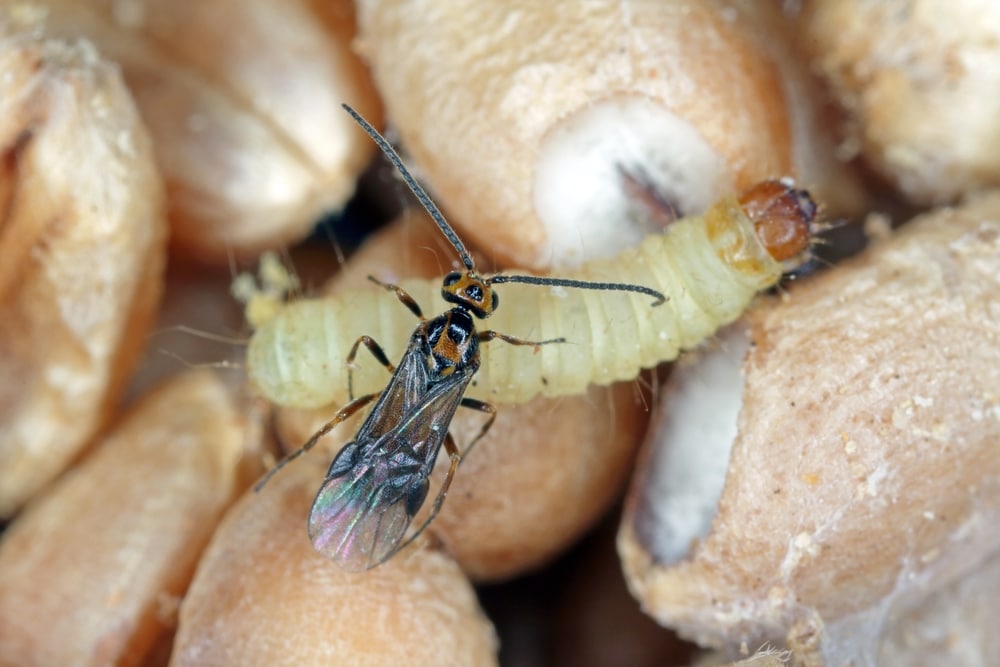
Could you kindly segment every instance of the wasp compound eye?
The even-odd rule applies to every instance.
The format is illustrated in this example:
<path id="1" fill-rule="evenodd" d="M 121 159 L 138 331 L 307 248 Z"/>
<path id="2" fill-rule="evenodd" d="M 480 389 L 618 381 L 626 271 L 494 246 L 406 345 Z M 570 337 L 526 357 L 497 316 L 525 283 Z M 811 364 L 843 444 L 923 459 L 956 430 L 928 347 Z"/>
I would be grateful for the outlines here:
<path id="1" fill-rule="evenodd" d="M 461 273 L 453 271 L 446 275 L 443 281 L 443 285 L 446 287 L 450 287 L 456 283 L 461 279 L 462 275 Z"/>

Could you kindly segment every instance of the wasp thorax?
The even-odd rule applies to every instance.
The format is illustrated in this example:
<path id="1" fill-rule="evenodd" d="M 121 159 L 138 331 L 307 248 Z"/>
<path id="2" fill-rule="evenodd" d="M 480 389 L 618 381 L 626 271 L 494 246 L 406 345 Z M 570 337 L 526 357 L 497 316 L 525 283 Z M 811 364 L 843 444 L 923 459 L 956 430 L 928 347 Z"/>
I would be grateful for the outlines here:
<path id="1" fill-rule="evenodd" d="M 459 305 L 469 309 L 478 318 L 488 318 L 498 306 L 498 295 L 492 291 L 492 287 L 488 280 L 478 276 L 471 271 L 463 273 L 457 272 L 451 272 L 444 278 L 442 288 L 442 298 L 447 302 Z"/>
<path id="2" fill-rule="evenodd" d="M 774 260 L 783 261 L 801 254 L 809 248 L 812 234 L 812 223 L 816 216 L 817 207 L 807 191 L 795 189 L 789 180 L 769 180 L 757 184 L 746 191 L 739 198 L 739 202 L 754 225 L 757 236 Z"/>

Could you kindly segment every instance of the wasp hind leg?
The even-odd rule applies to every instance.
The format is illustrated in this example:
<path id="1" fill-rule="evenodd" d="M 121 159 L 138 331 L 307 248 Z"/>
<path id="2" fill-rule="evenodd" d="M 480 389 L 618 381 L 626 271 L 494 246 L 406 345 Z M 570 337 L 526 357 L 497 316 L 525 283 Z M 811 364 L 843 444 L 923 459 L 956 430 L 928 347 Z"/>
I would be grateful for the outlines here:
<path id="1" fill-rule="evenodd" d="M 303 446 L 286 456 L 273 467 L 254 487 L 255 493 L 260 491 L 278 471 L 316 445 L 319 440 L 339 424 L 349 418 L 381 394 L 371 393 L 360 397 L 350 402 L 316 432 L 309 439 Z"/>
<path id="2" fill-rule="evenodd" d="M 439 513 L 461 460 L 461 456 L 453 437 L 450 432 L 445 437 L 444 446 L 450 458 L 450 462 L 448 470 L 426 519 L 406 540 L 401 543 L 377 563 L 373 563 L 372 568 L 387 561 L 397 553 L 403 550 L 418 538 Z"/>
<path id="3" fill-rule="evenodd" d="M 496 418 L 497 412 L 496 407 L 489 403 L 471 398 L 463 398 L 460 404 L 464 407 L 482 412 L 490 416 L 463 452 L 459 454 L 458 448 L 450 432 L 445 436 L 444 447 L 450 458 L 450 462 L 448 471 L 437 494 L 427 519 L 416 529 L 412 535 L 372 567 L 388 560 L 394 555 L 405 548 L 412 542 L 417 539 L 438 514 L 442 506 L 458 467 L 463 459 L 477 442 L 485 436 L 492 426 Z"/>

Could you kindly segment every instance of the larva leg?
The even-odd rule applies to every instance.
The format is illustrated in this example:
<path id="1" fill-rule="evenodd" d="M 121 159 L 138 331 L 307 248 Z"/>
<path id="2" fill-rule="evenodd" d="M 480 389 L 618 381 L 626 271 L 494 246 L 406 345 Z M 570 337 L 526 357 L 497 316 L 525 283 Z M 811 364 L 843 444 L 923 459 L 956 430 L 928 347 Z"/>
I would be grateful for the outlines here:
<path id="1" fill-rule="evenodd" d="M 477 335 L 480 342 L 488 342 L 495 339 L 499 339 L 511 345 L 524 346 L 532 346 L 537 347 L 541 345 L 557 343 L 565 343 L 566 339 L 562 337 L 540 341 L 531 341 L 518 338 L 492 330 L 480 332 Z"/>
<path id="2" fill-rule="evenodd" d="M 281 460 L 254 486 L 254 493 L 259 492 L 272 477 L 282 468 L 312 448 L 324 436 L 332 430 L 335 426 L 349 418 L 381 394 L 371 393 L 360 397 L 350 402 L 343 408 L 328 422 L 312 435 L 304 445 Z"/>
<path id="3" fill-rule="evenodd" d="M 479 432 L 470 442 L 462 454 L 463 459 L 477 442 L 485 436 L 492 426 L 497 416 L 497 411 L 495 406 L 489 403 L 472 398 L 465 397 L 461 401 L 461 406 L 466 408 L 473 409 L 488 414 L 488 418 L 481 428 Z"/>
<path id="4" fill-rule="evenodd" d="M 440 511 L 461 459 L 459 452 L 453 437 L 449 431 L 444 440 L 444 446 L 450 458 L 450 465 L 427 518 L 415 531 L 412 535 L 372 567 L 388 560 L 397 553 L 405 548 L 420 536 L 420 535 L 435 518 Z"/>
<path id="5" fill-rule="evenodd" d="M 426 320 L 418 303 L 403 289 L 393 284 L 382 282 L 373 276 L 369 275 L 367 279 L 389 291 L 393 291 L 396 295 L 400 302 L 404 304 L 412 313 L 422 321 Z"/>
<path id="6" fill-rule="evenodd" d="M 370 336 L 364 335 L 356 340 L 352 346 L 346 359 L 348 370 L 348 396 L 350 401 L 354 401 L 353 386 L 353 364 L 360 344 L 364 344 L 378 362 L 386 368 L 392 374 L 395 370 L 395 366 L 390 362 L 381 346 Z"/>

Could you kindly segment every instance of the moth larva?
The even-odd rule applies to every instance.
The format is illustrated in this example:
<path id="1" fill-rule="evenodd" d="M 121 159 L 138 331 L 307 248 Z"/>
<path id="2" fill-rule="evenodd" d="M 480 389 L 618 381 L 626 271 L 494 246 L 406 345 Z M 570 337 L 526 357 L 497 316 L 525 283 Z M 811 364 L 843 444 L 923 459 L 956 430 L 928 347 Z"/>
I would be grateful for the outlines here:
<path id="1" fill-rule="evenodd" d="M 491 329 L 478 330 L 476 321 L 488 319 L 500 306 L 494 285 L 517 283 L 531 285 L 640 294 L 653 299 L 650 308 L 664 304 L 665 295 L 642 285 L 505 274 L 482 277 L 464 244 L 390 144 L 353 109 L 343 106 L 385 154 L 460 258 L 465 271 L 452 271 L 442 279 L 440 295 L 450 305 L 433 317 L 425 316 L 420 304 L 397 285 L 368 278 L 390 294 L 418 320 L 404 353 L 394 365 L 376 340 L 365 334 L 356 339 L 347 356 L 349 401 L 299 448 L 285 456 L 253 488 L 259 492 L 283 467 L 314 447 L 321 438 L 364 408 L 372 406 L 353 440 L 344 445 L 333 459 L 309 513 L 309 536 L 315 549 L 350 571 L 374 568 L 414 541 L 438 515 L 463 455 L 449 429 L 456 411 L 461 407 L 488 415 L 477 436 L 465 445 L 467 451 L 492 428 L 497 412 L 493 405 L 464 395 L 481 366 L 481 348 L 490 343 L 535 347 L 564 343 L 566 339 L 526 340 Z M 381 390 L 356 396 L 352 392 L 352 363 L 362 344 L 391 377 Z M 442 447 L 451 462 L 424 521 L 406 537 L 410 524 L 429 496 L 429 478 Z"/>
<path id="2" fill-rule="evenodd" d="M 538 394 L 549 396 L 580 394 L 589 383 L 606 384 L 635 377 L 640 370 L 676 358 L 680 351 L 697 345 L 717 329 L 739 317 L 757 293 L 776 284 L 783 273 L 798 266 L 808 253 L 816 207 L 808 194 L 786 181 L 762 181 L 738 197 L 728 196 L 715 203 L 704 215 L 684 218 L 612 259 L 593 261 L 571 272 L 566 278 L 600 282 L 626 282 L 652 287 L 667 296 L 666 304 L 650 309 L 648 296 L 630 293 L 571 290 L 516 284 L 505 284 L 500 295 L 505 304 L 490 321 L 494 329 L 522 338 L 541 340 L 564 337 L 566 344 L 540 346 L 534 355 L 505 345 L 483 346 L 481 368 L 466 395 L 506 403 L 524 402 Z M 265 397 L 279 405 L 311 409 L 347 401 L 347 353 L 359 336 L 367 334 L 381 343 L 388 357 L 395 360 L 405 351 L 415 320 L 392 293 L 375 288 L 325 298 L 303 299 L 286 304 L 254 332 L 247 351 L 247 369 L 252 382 Z M 429 312 L 445 311 L 438 280 L 403 280 L 399 285 Z M 354 394 L 376 392 L 386 384 L 387 373 L 377 362 L 360 361 L 354 371 Z"/>

